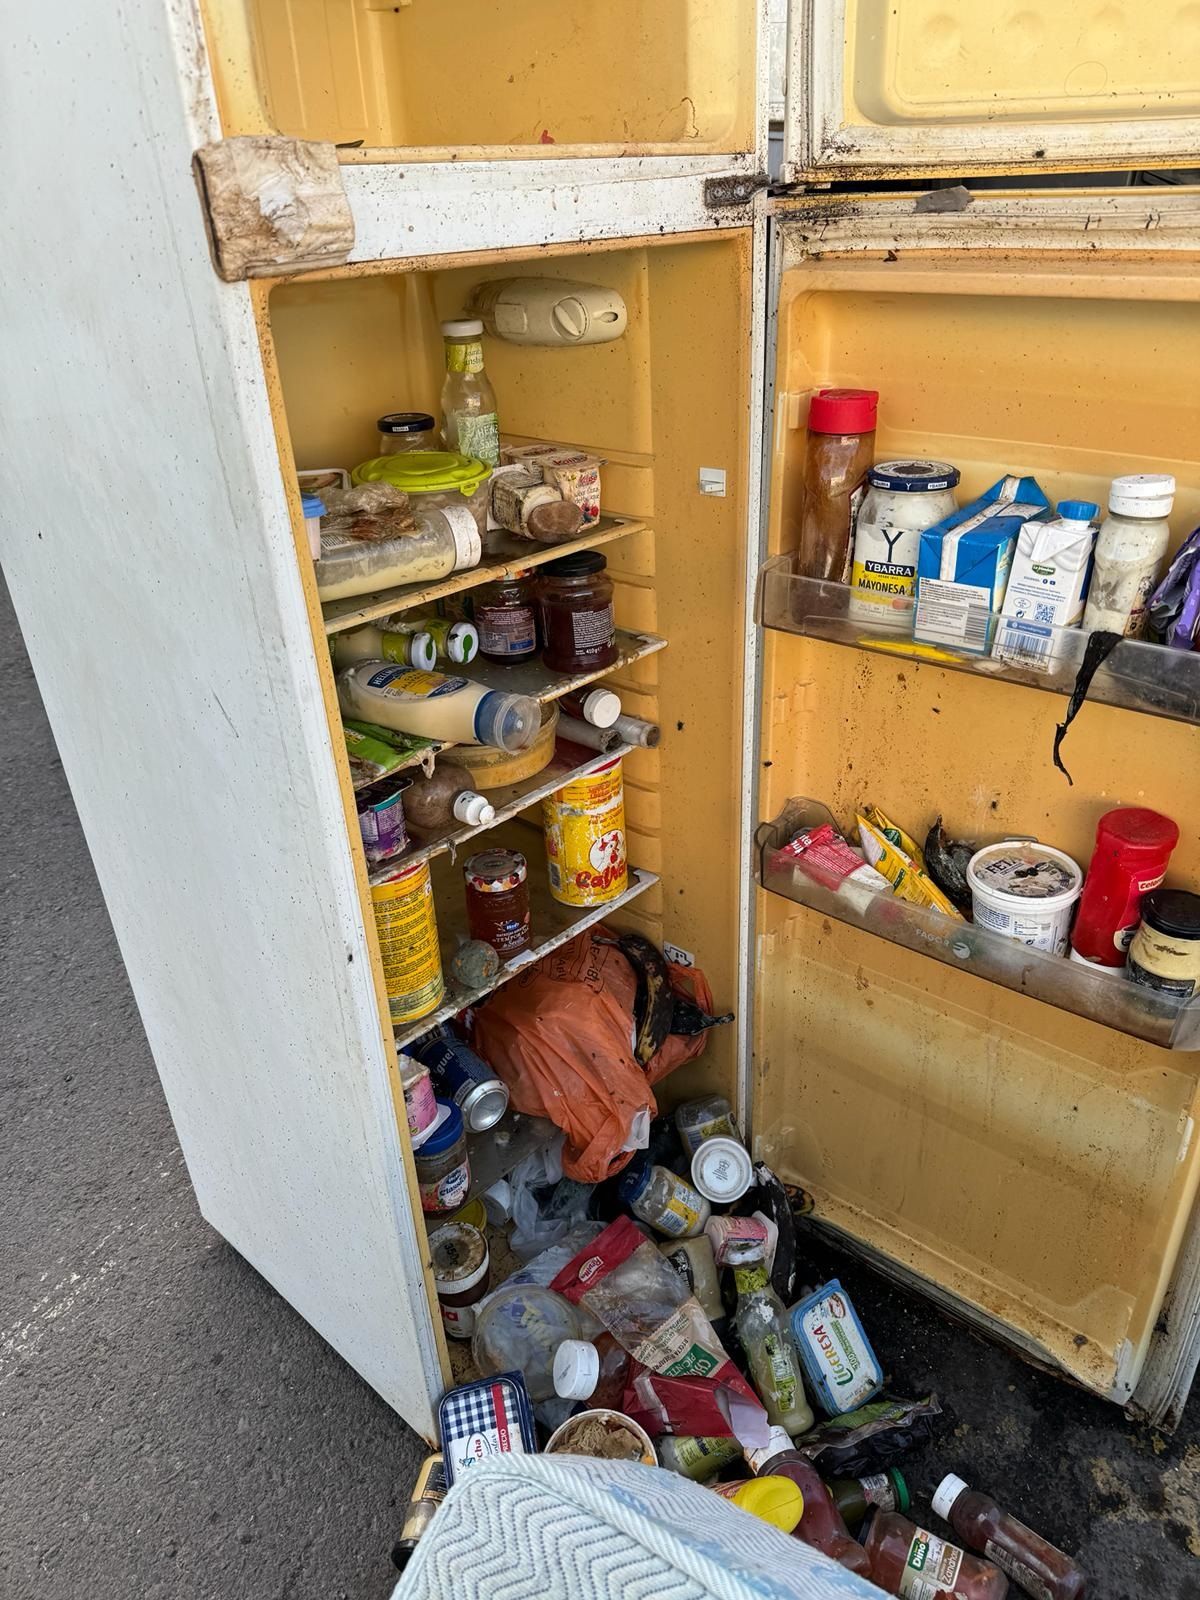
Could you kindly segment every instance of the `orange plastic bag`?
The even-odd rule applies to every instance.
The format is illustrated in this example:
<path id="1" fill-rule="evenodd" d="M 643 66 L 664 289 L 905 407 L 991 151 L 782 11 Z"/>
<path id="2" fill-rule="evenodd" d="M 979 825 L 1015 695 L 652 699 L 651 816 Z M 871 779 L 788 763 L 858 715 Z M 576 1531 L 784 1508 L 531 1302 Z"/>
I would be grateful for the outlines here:
<path id="1" fill-rule="evenodd" d="M 634 1152 L 625 1146 L 636 1143 L 658 1108 L 650 1085 L 704 1050 L 707 1034 L 687 1038 L 671 1035 L 643 1071 L 632 1055 L 633 1013 L 637 981 L 630 964 L 612 941 L 613 932 L 598 925 L 542 959 L 497 991 L 474 1015 L 471 1044 L 508 1086 L 512 1105 L 521 1112 L 550 1119 L 567 1134 L 562 1158 L 565 1175 L 583 1182 L 598 1182 L 625 1166 Z M 702 976 L 693 969 L 672 969 L 687 972 L 687 992 L 701 1004 L 712 1003 Z"/>

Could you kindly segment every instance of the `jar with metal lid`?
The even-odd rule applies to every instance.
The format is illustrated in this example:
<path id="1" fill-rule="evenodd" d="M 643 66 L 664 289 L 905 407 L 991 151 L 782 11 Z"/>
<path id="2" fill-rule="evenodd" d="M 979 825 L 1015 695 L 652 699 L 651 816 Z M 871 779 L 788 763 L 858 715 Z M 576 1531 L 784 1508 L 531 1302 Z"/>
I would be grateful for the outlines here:
<path id="1" fill-rule="evenodd" d="M 536 657 L 538 647 L 535 597 L 529 571 L 525 570 L 479 587 L 474 595 L 472 605 L 474 622 L 478 635 L 480 656 L 497 664 L 510 665 Z"/>
<path id="2" fill-rule="evenodd" d="M 469 1340 L 474 1332 L 477 1305 L 489 1291 L 490 1257 L 486 1236 L 476 1228 L 466 1223 L 451 1222 L 442 1225 L 430 1235 L 429 1243 L 435 1286 L 444 1327 L 449 1338 Z"/>
<path id="3" fill-rule="evenodd" d="M 439 1099 L 437 1103 L 438 1120 L 423 1144 L 413 1153 L 422 1209 L 427 1214 L 450 1214 L 460 1209 L 466 1200 L 470 1182 L 470 1169 L 463 1116 L 456 1104 Z"/>
<path id="4" fill-rule="evenodd" d="M 960 480 L 959 470 L 948 463 L 924 460 L 893 460 L 873 466 L 867 473 L 868 488 L 856 519 L 849 613 L 857 618 L 885 620 L 898 603 L 903 607 L 914 593 L 921 533 L 955 511 L 957 503 L 953 490 Z"/>
<path id="5" fill-rule="evenodd" d="M 526 859 L 519 851 L 497 848 L 474 854 L 465 864 L 466 903 L 469 937 L 488 943 L 504 961 L 528 949 L 531 942 L 531 931 Z"/>
<path id="6" fill-rule="evenodd" d="M 1158 889 L 1146 895 L 1141 904 L 1141 922 L 1130 944 L 1126 972 L 1132 982 L 1184 1000 L 1200 991 L 1200 895 L 1184 890 Z"/>
<path id="7" fill-rule="evenodd" d="M 613 606 L 613 584 L 606 571 L 606 558 L 597 551 L 580 551 L 548 563 L 542 569 L 536 586 L 541 609 L 544 640 L 543 661 L 550 670 L 560 673 L 581 673 L 610 667 L 617 659 Z"/>
<path id="8" fill-rule="evenodd" d="M 710 1202 L 684 1179 L 662 1166 L 636 1159 L 622 1175 L 617 1186 L 619 1197 L 639 1219 L 658 1232 L 674 1238 L 695 1237 L 701 1233 L 711 1214 Z"/>
<path id="9" fill-rule="evenodd" d="M 421 451 L 434 451 L 439 449 L 439 432 L 436 421 L 431 414 L 414 412 L 389 413 L 379 418 L 377 424 L 380 435 L 380 454 L 385 455 Z"/>

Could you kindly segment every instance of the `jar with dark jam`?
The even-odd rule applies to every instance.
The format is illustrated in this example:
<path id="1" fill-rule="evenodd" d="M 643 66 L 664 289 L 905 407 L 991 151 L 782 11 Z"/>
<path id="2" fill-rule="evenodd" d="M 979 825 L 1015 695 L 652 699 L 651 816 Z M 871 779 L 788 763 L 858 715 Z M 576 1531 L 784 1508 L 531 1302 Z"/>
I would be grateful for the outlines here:
<path id="1" fill-rule="evenodd" d="M 470 938 L 488 943 L 504 961 L 528 949 L 532 942 L 526 860 L 520 852 L 502 848 L 496 848 L 472 855 L 464 866 L 467 919 Z"/>
<path id="2" fill-rule="evenodd" d="M 507 665 L 534 658 L 538 649 L 536 599 L 529 572 L 524 571 L 478 587 L 472 602 L 473 620 L 478 633 L 479 654 L 491 662 Z"/>
<path id="3" fill-rule="evenodd" d="M 606 571 L 606 559 L 597 551 L 581 551 L 558 559 L 542 566 L 537 588 L 541 607 L 544 641 L 543 662 L 552 672 L 572 674 L 598 670 L 611 666 L 617 658 L 613 611 L 613 584 Z"/>

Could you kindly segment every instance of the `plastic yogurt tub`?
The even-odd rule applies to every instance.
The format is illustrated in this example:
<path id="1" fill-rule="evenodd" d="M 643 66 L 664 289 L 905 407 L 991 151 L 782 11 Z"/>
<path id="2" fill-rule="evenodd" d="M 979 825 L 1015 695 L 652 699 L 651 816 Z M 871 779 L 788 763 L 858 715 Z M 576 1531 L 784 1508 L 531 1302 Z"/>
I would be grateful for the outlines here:
<path id="1" fill-rule="evenodd" d="M 1027 841 L 1008 841 L 984 847 L 970 858 L 966 874 L 972 894 L 973 921 L 979 926 L 1037 949 L 1065 955 L 1072 912 L 1082 890 L 1084 872 L 1072 858 L 1056 848 Z"/>

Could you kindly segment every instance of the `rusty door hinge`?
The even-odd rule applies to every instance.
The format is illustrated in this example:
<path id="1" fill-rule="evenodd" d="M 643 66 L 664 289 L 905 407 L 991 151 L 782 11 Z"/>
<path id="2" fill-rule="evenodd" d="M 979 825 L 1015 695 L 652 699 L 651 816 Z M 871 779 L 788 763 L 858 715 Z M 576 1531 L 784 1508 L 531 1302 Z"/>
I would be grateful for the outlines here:
<path id="1" fill-rule="evenodd" d="M 346 260 L 355 242 L 354 223 L 334 145 L 275 136 L 233 136 L 198 149 L 194 161 L 217 272 L 228 282 L 338 265 Z"/>
<path id="2" fill-rule="evenodd" d="M 770 180 L 766 173 L 756 173 L 706 179 L 703 186 L 703 203 L 706 209 L 714 210 L 746 205 L 751 201 L 756 193 L 768 187 Z"/>

